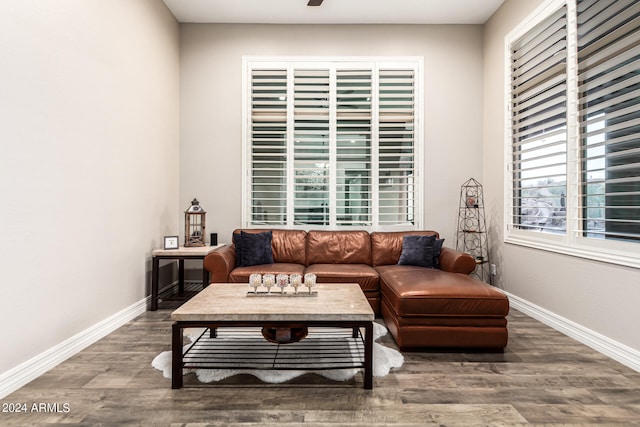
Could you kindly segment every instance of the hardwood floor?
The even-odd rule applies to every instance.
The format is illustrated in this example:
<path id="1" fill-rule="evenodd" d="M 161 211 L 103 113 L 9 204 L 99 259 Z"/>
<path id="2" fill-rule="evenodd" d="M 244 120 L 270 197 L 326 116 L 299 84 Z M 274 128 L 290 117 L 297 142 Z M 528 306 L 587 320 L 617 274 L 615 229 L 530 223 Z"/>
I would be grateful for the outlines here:
<path id="1" fill-rule="evenodd" d="M 405 353 L 405 365 L 383 378 L 374 378 L 374 390 L 363 390 L 361 374 L 349 383 L 337 383 L 312 375 L 306 375 L 285 385 L 266 385 L 249 376 L 234 377 L 216 386 L 201 386 L 172 390 L 169 380 L 151 366 L 152 359 L 162 351 L 170 349 L 170 308 L 147 312 L 1 401 L 0 426 L 58 424 L 85 425 L 233 425 L 287 426 L 304 425 L 327 426 L 424 426 L 613 425 L 640 425 L 640 374 L 514 310 L 509 315 L 510 342 L 504 353 L 460 352 L 427 352 Z M 11 405 L 26 403 L 27 413 L 7 413 Z M 394 347 L 393 339 L 387 334 L 378 341 Z M 198 381 L 186 376 L 185 385 L 196 385 Z"/>

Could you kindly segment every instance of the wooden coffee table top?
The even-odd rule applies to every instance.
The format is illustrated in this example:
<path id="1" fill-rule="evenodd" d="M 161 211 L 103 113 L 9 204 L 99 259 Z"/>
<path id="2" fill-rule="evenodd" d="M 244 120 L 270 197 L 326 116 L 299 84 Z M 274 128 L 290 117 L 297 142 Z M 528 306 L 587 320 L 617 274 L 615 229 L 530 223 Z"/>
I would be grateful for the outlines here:
<path id="1" fill-rule="evenodd" d="M 359 285 L 354 283 L 318 284 L 312 289 L 318 292 L 318 296 L 306 297 L 247 296 L 248 284 L 229 284 L 213 283 L 173 312 L 170 317 L 174 321 L 373 321 L 375 316 L 373 311 Z M 301 288 L 301 292 L 307 291 L 307 288 Z M 276 287 L 275 292 L 280 292 Z"/>

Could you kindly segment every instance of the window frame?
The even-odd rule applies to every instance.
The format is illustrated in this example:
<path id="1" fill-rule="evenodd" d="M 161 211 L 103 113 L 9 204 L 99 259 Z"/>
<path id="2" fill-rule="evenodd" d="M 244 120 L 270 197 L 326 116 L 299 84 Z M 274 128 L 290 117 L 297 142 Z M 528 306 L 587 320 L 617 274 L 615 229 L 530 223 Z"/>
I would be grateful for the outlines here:
<path id="1" fill-rule="evenodd" d="M 511 244 L 629 267 L 640 268 L 640 243 L 607 239 L 598 239 L 583 236 L 580 211 L 582 207 L 580 159 L 581 142 L 578 92 L 577 5 L 576 0 L 549 0 L 537 8 L 505 37 L 504 52 L 504 165 L 504 209 L 503 234 L 505 243 Z M 514 207 L 513 194 L 514 181 L 512 167 L 513 144 L 512 135 L 511 108 L 511 45 L 533 28 L 565 5 L 567 10 L 567 155 L 566 233 L 562 235 L 522 229 L 514 226 L 513 211 Z"/>
<path id="2" fill-rule="evenodd" d="M 422 177 L 424 169 L 424 130 L 423 119 L 424 104 L 423 57 L 364 57 L 290 56 L 243 56 L 242 61 L 242 228 L 255 228 L 274 227 L 290 229 L 332 229 L 336 230 L 363 229 L 371 231 L 417 230 L 422 228 L 423 212 L 423 197 L 424 186 Z M 372 190 L 372 201 L 371 208 L 372 225 L 341 225 L 335 222 L 328 225 L 304 224 L 296 224 L 292 221 L 282 225 L 265 224 L 252 224 L 252 190 L 251 179 L 252 173 L 251 164 L 252 154 L 251 131 L 251 103 L 252 69 L 281 68 L 284 63 L 289 63 L 289 72 L 293 70 L 293 63 L 302 67 L 333 67 L 337 69 L 343 64 L 370 66 L 373 72 L 386 67 L 411 67 L 414 71 L 414 135 L 413 142 L 414 166 L 412 182 L 415 189 L 413 201 L 413 224 L 407 223 L 388 225 L 380 225 L 378 215 L 378 192 Z M 293 193 L 292 160 L 288 160 L 287 172 L 287 185 L 288 191 L 286 205 L 292 205 Z M 330 184 L 328 207 L 335 210 L 336 202 L 336 186 Z M 378 179 L 378 168 L 371 167 L 371 180 Z M 335 183 L 336 170 L 332 167 L 329 171 L 331 181 Z M 337 110 L 332 109 L 330 113 L 334 118 Z M 377 114 L 378 110 L 374 108 L 372 114 Z M 335 122 L 331 122 L 331 128 L 335 128 Z M 338 218 L 334 212 L 331 218 Z M 371 147 L 378 149 L 377 143 Z M 377 75 L 373 80 L 377 82 Z M 293 114 L 289 110 L 287 114 Z M 377 133 L 377 129 L 371 131 Z"/>

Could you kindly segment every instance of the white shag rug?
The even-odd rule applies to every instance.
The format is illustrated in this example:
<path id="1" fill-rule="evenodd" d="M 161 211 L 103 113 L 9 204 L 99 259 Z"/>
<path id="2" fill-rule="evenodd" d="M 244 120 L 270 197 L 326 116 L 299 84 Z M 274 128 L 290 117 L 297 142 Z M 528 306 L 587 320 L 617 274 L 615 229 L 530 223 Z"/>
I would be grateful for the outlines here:
<path id="1" fill-rule="evenodd" d="M 238 374 L 250 374 L 267 383 L 282 383 L 307 373 L 314 373 L 335 381 L 347 381 L 363 370 L 360 368 L 345 369 L 305 370 L 280 370 L 258 369 L 183 369 L 184 374 L 194 372 L 200 382 L 207 383 L 221 380 Z M 374 338 L 373 349 L 373 377 L 382 377 L 388 374 L 392 368 L 398 368 L 403 365 L 404 359 L 401 352 L 384 346 L 374 341 L 387 334 L 386 327 L 374 322 L 373 334 Z M 162 371 L 165 378 L 171 378 L 171 363 L 172 355 L 171 351 L 164 351 L 154 358 L 151 365 L 156 369 Z M 185 334 L 193 342 L 202 334 L 203 329 L 185 329 Z M 186 344 L 183 349 L 184 353 L 191 344 Z"/>

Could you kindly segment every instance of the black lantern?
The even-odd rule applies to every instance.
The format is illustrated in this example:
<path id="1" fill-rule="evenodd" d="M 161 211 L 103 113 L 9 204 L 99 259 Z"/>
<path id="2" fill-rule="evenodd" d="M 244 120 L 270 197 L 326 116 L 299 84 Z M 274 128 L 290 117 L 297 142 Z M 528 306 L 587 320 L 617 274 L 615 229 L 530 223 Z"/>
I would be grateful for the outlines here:
<path id="1" fill-rule="evenodd" d="M 199 204 L 198 200 L 194 198 L 189 208 L 185 212 L 185 247 L 192 247 L 205 246 L 205 223 L 206 213 Z"/>

